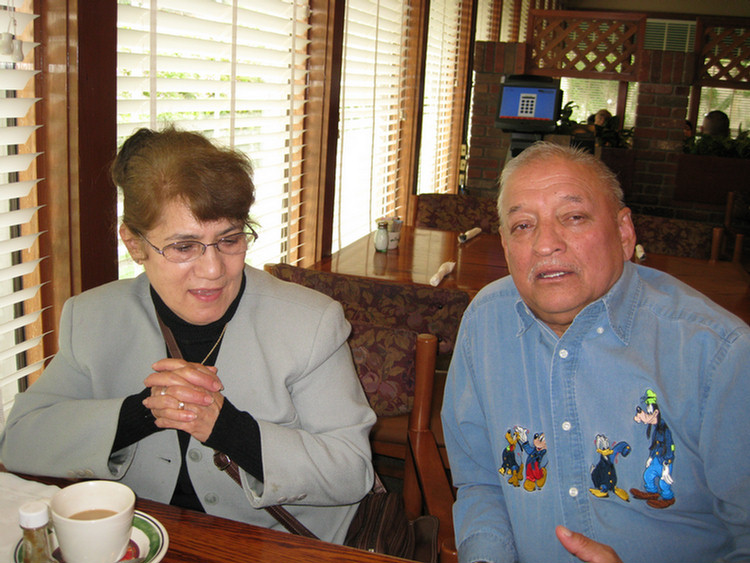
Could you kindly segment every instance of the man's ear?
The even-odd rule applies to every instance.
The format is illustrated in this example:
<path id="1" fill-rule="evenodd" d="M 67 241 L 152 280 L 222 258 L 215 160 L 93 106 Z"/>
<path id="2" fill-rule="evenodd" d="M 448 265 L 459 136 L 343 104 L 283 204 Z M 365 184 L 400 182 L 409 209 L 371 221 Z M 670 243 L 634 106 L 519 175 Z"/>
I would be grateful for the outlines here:
<path id="1" fill-rule="evenodd" d="M 627 261 L 631 259 L 633 255 L 636 242 L 636 238 L 635 229 L 633 224 L 631 211 L 628 207 L 624 207 L 618 211 L 617 218 L 617 224 L 623 251 L 624 261 Z"/>
<path id="2" fill-rule="evenodd" d="M 136 235 L 124 224 L 120 225 L 119 233 L 121 238 L 132 258 L 136 263 L 141 264 L 146 259 L 147 255 L 144 249 L 142 238 Z"/>

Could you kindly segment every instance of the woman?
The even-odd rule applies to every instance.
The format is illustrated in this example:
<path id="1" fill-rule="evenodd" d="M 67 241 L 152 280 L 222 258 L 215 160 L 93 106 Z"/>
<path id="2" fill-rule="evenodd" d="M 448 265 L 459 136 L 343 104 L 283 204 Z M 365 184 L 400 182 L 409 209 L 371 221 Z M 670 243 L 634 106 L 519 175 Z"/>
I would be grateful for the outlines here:
<path id="1" fill-rule="evenodd" d="M 114 163 L 113 178 L 124 194 L 124 214 L 120 234 L 132 257 L 146 270 L 136 279 L 113 282 L 70 299 L 63 308 L 58 352 L 38 382 L 17 397 L 0 444 L 3 462 L 9 470 L 46 475 L 119 479 L 141 496 L 267 527 L 281 527 L 262 507 L 281 503 L 321 539 L 341 543 L 358 503 L 374 482 L 367 434 L 375 420 L 357 378 L 346 339 L 350 328 L 338 303 L 317 292 L 278 280 L 243 263 L 248 244 L 256 237 L 247 217 L 255 196 L 249 160 L 238 152 L 218 148 L 201 135 L 169 129 L 159 132 L 142 129 L 125 142 Z M 225 453 L 240 466 L 243 493 L 233 480 L 213 465 L 214 450 Z M 184 359 L 165 357 L 165 341 L 159 326 L 158 317 L 174 334 Z"/>

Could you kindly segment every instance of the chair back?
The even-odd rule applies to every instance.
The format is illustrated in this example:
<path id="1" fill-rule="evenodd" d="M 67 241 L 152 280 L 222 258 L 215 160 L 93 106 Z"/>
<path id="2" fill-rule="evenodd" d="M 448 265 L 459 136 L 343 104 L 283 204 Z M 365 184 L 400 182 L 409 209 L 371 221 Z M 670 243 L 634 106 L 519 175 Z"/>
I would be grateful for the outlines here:
<path id="1" fill-rule="evenodd" d="M 724 228 L 725 234 L 722 251 L 726 254 L 731 255 L 733 261 L 739 263 L 748 261 L 744 251 L 744 237 L 750 237 L 750 190 L 728 191 L 725 212 Z"/>
<path id="2" fill-rule="evenodd" d="M 348 341 L 357 373 L 369 402 L 378 417 L 396 416 L 408 413 L 413 409 L 417 366 L 417 333 L 409 329 L 380 326 L 356 321 L 351 323 L 352 330 Z"/>
<path id="3" fill-rule="evenodd" d="M 721 234 L 714 231 L 716 226 L 712 224 L 689 220 L 646 215 L 632 214 L 637 243 L 643 245 L 646 255 L 652 253 L 695 258 L 708 260 L 717 258 L 718 253 L 717 236 L 720 240 Z"/>
<path id="4" fill-rule="evenodd" d="M 417 198 L 416 226 L 421 227 L 464 232 L 479 226 L 484 232 L 494 234 L 498 233 L 499 223 L 496 198 L 480 197 L 463 194 L 419 194 Z"/>
<path id="5" fill-rule="evenodd" d="M 405 463 L 403 496 L 407 514 L 411 519 L 424 512 L 437 517 L 440 523 L 438 533 L 439 559 L 440 563 L 455 563 L 457 559 L 457 551 L 455 545 L 452 509 L 455 499 L 454 493 L 440 455 L 434 435 L 430 428 L 435 373 L 436 341 L 433 335 L 421 334 L 417 337 L 416 378 L 413 409 L 409 415 L 408 448 Z"/>
<path id="6" fill-rule="evenodd" d="M 470 300 L 469 295 L 462 290 L 400 283 L 314 270 L 283 264 L 266 264 L 265 269 L 277 278 L 309 287 L 327 295 L 340 302 L 344 308 L 347 319 L 351 322 L 360 322 L 387 327 L 407 328 L 418 333 L 433 334 L 439 339 L 439 354 L 450 354 L 453 349 L 461 318 Z"/>

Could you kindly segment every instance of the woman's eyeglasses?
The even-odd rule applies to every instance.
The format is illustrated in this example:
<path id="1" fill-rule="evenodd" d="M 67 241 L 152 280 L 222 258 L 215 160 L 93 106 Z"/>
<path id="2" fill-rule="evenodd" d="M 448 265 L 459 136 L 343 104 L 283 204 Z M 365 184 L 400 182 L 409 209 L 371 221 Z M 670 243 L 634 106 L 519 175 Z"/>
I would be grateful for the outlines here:
<path id="1" fill-rule="evenodd" d="M 152 248 L 170 262 L 179 263 L 189 262 L 197 259 L 205 253 L 208 247 L 213 246 L 220 252 L 224 254 L 231 255 L 244 254 L 248 248 L 257 238 L 257 234 L 251 227 L 249 232 L 242 232 L 226 236 L 213 243 L 205 244 L 199 241 L 181 241 L 170 244 L 160 249 L 153 244 L 144 236 L 140 235 L 142 239 L 148 243 Z"/>

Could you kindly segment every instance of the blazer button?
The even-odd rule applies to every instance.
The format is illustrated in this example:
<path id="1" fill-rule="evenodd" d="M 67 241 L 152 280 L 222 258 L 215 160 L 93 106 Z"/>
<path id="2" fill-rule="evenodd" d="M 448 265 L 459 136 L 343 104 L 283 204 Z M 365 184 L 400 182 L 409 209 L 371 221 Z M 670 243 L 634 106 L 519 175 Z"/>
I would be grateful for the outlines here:
<path id="1" fill-rule="evenodd" d="M 217 504 L 219 500 L 218 496 L 214 493 L 209 493 L 204 496 L 204 500 L 207 504 L 212 505 Z"/>
<path id="2" fill-rule="evenodd" d="M 199 450 L 195 449 L 191 449 L 188 454 L 189 459 L 194 462 L 200 462 L 202 458 L 202 454 Z"/>

